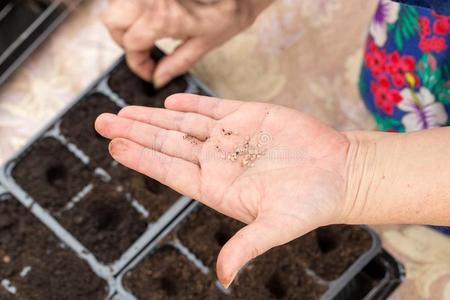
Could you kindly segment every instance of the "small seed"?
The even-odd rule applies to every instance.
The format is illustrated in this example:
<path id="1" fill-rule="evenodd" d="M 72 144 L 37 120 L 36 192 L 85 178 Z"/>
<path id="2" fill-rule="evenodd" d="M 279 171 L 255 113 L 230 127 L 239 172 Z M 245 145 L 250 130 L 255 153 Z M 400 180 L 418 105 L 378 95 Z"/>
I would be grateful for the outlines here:
<path id="1" fill-rule="evenodd" d="M 4 256 L 2 260 L 3 260 L 3 262 L 7 264 L 11 262 L 11 260 L 10 256 L 6 256 L 8 255 Z"/>

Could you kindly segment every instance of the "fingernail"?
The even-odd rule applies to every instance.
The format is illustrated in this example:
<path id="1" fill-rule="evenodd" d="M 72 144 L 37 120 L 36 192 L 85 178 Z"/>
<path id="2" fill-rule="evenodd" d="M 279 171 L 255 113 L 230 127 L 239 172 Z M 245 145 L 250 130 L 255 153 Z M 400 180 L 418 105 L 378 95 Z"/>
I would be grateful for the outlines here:
<path id="1" fill-rule="evenodd" d="M 154 85 L 157 89 L 161 88 L 167 84 L 170 80 L 172 78 L 168 75 L 164 74 L 163 75 L 157 76 L 155 76 L 154 81 Z"/>
<path id="2" fill-rule="evenodd" d="M 226 289 L 228 289 L 230 287 L 234 280 L 237 274 L 237 272 L 235 272 L 230 278 L 227 282 L 222 282 L 223 287 Z"/>

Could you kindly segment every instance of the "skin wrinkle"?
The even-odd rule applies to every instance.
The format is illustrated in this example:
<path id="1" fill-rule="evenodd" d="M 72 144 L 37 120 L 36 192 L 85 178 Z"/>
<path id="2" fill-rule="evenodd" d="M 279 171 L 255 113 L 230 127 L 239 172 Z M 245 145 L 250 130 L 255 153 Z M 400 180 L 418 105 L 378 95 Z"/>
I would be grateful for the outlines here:
<path id="1" fill-rule="evenodd" d="M 154 145 L 155 145 L 154 149 L 159 152 L 164 153 L 164 149 L 163 149 L 165 142 L 167 138 L 167 136 L 166 135 L 161 132 L 163 131 L 158 130 L 154 136 Z"/>
<path id="2" fill-rule="evenodd" d="M 361 215 L 364 212 L 368 202 L 368 200 L 371 194 L 371 190 L 374 189 L 374 193 L 376 194 L 376 193 L 377 188 L 375 187 L 380 185 L 379 181 L 377 185 L 374 180 L 376 174 L 375 170 L 375 166 L 373 164 L 367 168 L 370 171 L 371 175 L 368 184 L 368 186 L 365 192 L 365 196 L 361 206 L 359 210 Z M 371 143 L 373 146 L 368 148 L 368 153 L 369 161 L 376 164 L 377 162 L 376 157 L 377 159 L 377 144 L 376 140 L 373 144 Z M 374 154 L 370 155 L 370 153 L 371 152 Z M 367 177 L 367 175 L 365 176 L 362 177 Z"/>
<path id="3" fill-rule="evenodd" d="M 357 170 L 357 166 L 355 162 L 357 161 L 359 150 L 361 146 L 359 140 L 352 138 L 352 142 L 347 150 L 347 166 L 346 168 L 347 182 L 345 190 L 344 197 L 345 202 L 350 201 L 350 206 L 346 205 L 348 208 L 348 210 L 343 217 L 343 222 L 349 219 L 352 213 L 352 209 L 355 205 L 357 200 L 357 192 L 355 195 L 353 192 L 354 188 L 353 184 L 354 182 L 353 178 L 359 178 L 359 180 L 356 180 L 357 184 L 356 191 L 358 191 L 360 187 L 361 183 L 361 178 L 359 174 L 356 174 Z M 353 148 L 351 145 L 354 145 Z"/>

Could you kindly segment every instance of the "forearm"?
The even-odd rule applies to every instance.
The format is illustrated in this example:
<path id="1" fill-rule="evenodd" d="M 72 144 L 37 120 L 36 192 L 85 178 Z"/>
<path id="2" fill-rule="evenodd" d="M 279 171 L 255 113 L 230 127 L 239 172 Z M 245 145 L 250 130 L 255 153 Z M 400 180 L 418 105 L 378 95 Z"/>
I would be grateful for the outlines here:
<path id="1" fill-rule="evenodd" d="M 350 223 L 384 224 L 389 223 L 405 223 L 450 225 L 450 128 L 441 128 L 413 133 L 403 133 L 350 132 L 346 133 L 351 143 L 348 151 L 346 203 L 343 214 L 345 222 Z"/>

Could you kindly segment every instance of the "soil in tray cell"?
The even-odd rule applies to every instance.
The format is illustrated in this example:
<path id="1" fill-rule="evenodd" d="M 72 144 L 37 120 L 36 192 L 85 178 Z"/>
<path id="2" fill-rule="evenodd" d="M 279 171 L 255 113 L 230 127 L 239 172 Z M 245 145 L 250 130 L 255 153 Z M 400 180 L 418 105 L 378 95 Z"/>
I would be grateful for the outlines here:
<path id="1" fill-rule="evenodd" d="M 177 234 L 182 244 L 189 248 L 202 262 L 212 270 L 215 270 L 216 260 L 220 250 L 225 244 L 244 224 L 215 212 L 207 207 L 202 207 L 190 215 L 180 228 Z"/>
<path id="2" fill-rule="evenodd" d="M 225 299 L 224 295 L 216 288 L 210 276 L 204 274 L 191 262 L 175 248 L 168 246 L 164 246 L 151 254 L 133 269 L 124 276 L 124 286 L 128 290 L 140 300 L 149 299 L 159 300 L 164 299 L 190 299 L 194 300 L 201 299 L 206 299 L 210 300 L 219 299 Z"/>
<path id="3" fill-rule="evenodd" d="M 231 299 L 297 299 L 308 300 L 319 299 L 322 294 L 327 290 L 328 286 L 321 284 L 314 278 L 307 275 L 301 261 L 297 257 L 293 245 L 289 244 L 284 246 L 273 249 L 249 263 L 240 273 L 231 287 L 232 294 Z"/>
<path id="4" fill-rule="evenodd" d="M 82 100 L 78 103 L 66 113 L 61 124 L 61 133 L 66 137 L 68 141 L 74 144 L 90 157 L 94 165 L 105 167 L 113 161 L 108 151 L 109 140 L 105 139 L 95 131 L 94 124 L 97 117 L 103 113 L 116 113 L 121 109 L 105 95 L 99 93 L 95 93 Z"/>
<path id="5" fill-rule="evenodd" d="M 167 97 L 173 94 L 185 92 L 188 85 L 186 81 L 183 77 L 178 77 L 176 78 L 160 89 L 156 89 L 153 84 L 140 78 L 131 71 L 125 62 L 123 62 L 114 69 L 108 82 L 111 90 L 130 105 L 140 105 L 164 108 L 164 102 Z M 152 58 L 160 59 L 161 55 L 154 50 L 151 54 Z"/>
<path id="6" fill-rule="evenodd" d="M 91 191 L 70 210 L 66 211 L 59 219 L 60 223 L 66 228 L 90 251 L 96 256 L 99 261 L 105 264 L 109 264 L 118 260 L 125 251 L 144 233 L 147 228 L 147 223 L 145 219 L 131 204 L 126 198 L 124 194 L 118 191 L 114 185 L 102 183 L 96 183 Z"/>
<path id="7" fill-rule="evenodd" d="M 176 202 L 181 196 L 181 195 L 166 186 L 155 180 L 130 169 L 124 167 L 120 165 L 108 169 L 108 173 L 112 176 L 112 182 L 119 184 L 123 187 L 124 191 L 130 193 L 131 197 L 137 201 L 148 213 L 147 222 L 154 222 Z"/>
<path id="8" fill-rule="evenodd" d="M 12 171 L 12 175 L 15 181 L 39 204 L 53 213 L 59 212 L 75 196 L 89 183 L 91 177 L 91 173 L 87 167 L 72 153 L 65 148 L 60 142 L 52 138 L 44 138 L 31 146 L 30 151 L 25 154 L 18 162 Z"/>
<path id="9" fill-rule="evenodd" d="M 316 230 L 302 238 L 297 244 L 297 250 L 299 254 L 305 262 L 307 266 L 322 278 L 329 281 L 337 279 L 340 276 L 362 255 L 368 251 L 372 245 L 372 239 L 369 233 L 361 227 L 357 226 L 338 225 L 334 226 L 323 227 Z"/>
<path id="10" fill-rule="evenodd" d="M 55 236 L 24 207 L 17 201 L 10 196 L 4 194 L 0 199 L 0 299 L 58 300 L 63 299 L 71 300 L 84 299 L 105 299 L 107 292 L 106 283 L 96 276 L 85 262 L 78 258 L 76 254 L 61 245 Z M 10 293 L 15 290 L 15 294 Z"/>

